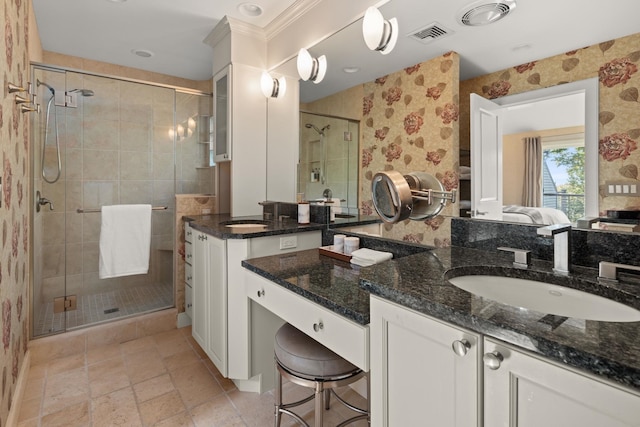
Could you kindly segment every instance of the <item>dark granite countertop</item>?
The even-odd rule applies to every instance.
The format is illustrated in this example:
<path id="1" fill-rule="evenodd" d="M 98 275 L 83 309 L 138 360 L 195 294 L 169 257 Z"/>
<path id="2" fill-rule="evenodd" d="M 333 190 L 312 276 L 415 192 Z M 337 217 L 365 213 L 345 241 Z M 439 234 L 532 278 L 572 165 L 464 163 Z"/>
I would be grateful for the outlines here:
<path id="1" fill-rule="evenodd" d="M 359 276 L 361 269 L 347 262 L 321 255 L 317 249 L 312 249 L 285 254 L 251 259 L 241 262 L 244 267 L 322 306 L 359 323 L 365 325 L 369 323 L 369 293 L 359 286 Z"/>
<path id="2" fill-rule="evenodd" d="M 263 220 L 262 216 L 255 216 L 233 217 L 227 214 L 218 214 L 214 215 L 196 215 L 184 217 L 185 221 L 190 223 L 191 227 L 195 229 L 221 239 L 243 239 L 320 230 L 324 230 L 328 228 L 336 228 L 368 224 L 372 223 L 381 222 L 378 217 L 354 215 L 347 218 L 336 218 L 335 222 L 327 223 L 329 224 L 313 223 L 305 225 L 298 224 L 296 220 L 290 219 L 286 219 L 282 221 L 267 221 Z M 266 227 L 251 227 L 247 228 L 227 227 L 232 223 L 254 223 L 258 225 L 266 225 Z"/>
<path id="3" fill-rule="evenodd" d="M 450 284 L 446 278 L 464 274 L 499 274 L 545 281 L 598 294 L 640 309 L 640 283 L 626 283 L 605 286 L 597 283 L 597 271 L 591 268 L 575 267 L 570 277 L 555 276 L 551 271 L 551 262 L 534 260 L 528 271 L 512 269 L 513 254 L 456 247 L 428 251 L 395 259 L 370 267 L 362 268 L 331 258 L 319 255 L 317 250 L 307 250 L 283 256 L 273 256 L 243 261 L 243 266 L 333 311 L 362 324 L 369 323 L 369 292 L 414 310 L 487 336 L 496 338 L 548 358 L 640 390 L 640 322 L 626 323 L 602 322 L 570 318 L 545 318 L 556 322 L 540 322 L 548 314 L 506 305 L 471 294 Z"/>

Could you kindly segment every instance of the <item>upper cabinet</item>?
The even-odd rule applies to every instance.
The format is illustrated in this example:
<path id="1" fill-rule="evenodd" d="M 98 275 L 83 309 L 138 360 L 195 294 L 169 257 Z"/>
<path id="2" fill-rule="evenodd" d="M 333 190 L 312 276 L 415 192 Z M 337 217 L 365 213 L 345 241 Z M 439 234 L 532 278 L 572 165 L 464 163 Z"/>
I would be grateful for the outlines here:
<path id="1" fill-rule="evenodd" d="M 214 158 L 216 162 L 231 161 L 231 131 L 230 124 L 231 100 L 230 93 L 232 73 L 230 64 L 214 76 L 214 113 L 215 121 Z"/>

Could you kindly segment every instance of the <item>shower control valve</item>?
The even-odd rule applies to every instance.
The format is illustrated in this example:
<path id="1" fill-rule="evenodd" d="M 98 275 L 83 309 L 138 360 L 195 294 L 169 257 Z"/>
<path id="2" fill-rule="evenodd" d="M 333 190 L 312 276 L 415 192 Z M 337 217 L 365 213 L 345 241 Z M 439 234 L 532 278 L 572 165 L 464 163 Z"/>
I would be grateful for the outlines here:
<path id="1" fill-rule="evenodd" d="M 48 204 L 49 205 L 49 209 L 53 212 L 54 208 L 53 202 L 46 198 L 41 197 L 41 195 L 40 191 L 36 191 L 36 212 L 40 212 L 41 206 L 47 205 Z"/>

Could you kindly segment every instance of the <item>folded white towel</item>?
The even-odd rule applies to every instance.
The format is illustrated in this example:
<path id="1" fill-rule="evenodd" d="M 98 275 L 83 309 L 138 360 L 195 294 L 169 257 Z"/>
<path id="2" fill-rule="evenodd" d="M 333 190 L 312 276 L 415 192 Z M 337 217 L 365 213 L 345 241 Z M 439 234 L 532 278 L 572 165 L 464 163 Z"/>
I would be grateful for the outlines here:
<path id="1" fill-rule="evenodd" d="M 366 248 L 362 248 L 352 252 L 352 257 L 350 261 L 351 263 L 362 266 L 370 266 L 382 262 L 386 261 L 393 258 L 393 254 L 389 252 L 377 251 Z"/>
<path id="2" fill-rule="evenodd" d="M 471 209 L 471 201 L 469 200 L 460 200 L 459 203 L 459 208 L 462 209 Z"/>
<path id="3" fill-rule="evenodd" d="M 340 214 L 342 213 L 341 200 L 340 198 L 332 198 L 331 201 L 332 201 L 331 208 L 334 214 Z"/>
<path id="4" fill-rule="evenodd" d="M 467 166 L 460 166 L 459 169 L 459 173 L 462 174 L 470 174 L 471 172 L 471 167 Z"/>
<path id="5" fill-rule="evenodd" d="M 101 279 L 138 274 L 147 274 L 149 267 L 151 224 L 151 205 L 114 205 L 112 206 L 103 206 L 101 210 L 102 214 L 101 223 L 99 267 L 99 275 Z"/>

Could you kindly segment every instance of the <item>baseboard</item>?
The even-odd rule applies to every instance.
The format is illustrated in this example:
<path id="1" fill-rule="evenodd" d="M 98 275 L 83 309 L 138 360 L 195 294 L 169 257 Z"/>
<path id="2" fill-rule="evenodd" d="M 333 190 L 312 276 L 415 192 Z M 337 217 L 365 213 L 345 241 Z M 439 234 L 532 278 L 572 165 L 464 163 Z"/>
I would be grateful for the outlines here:
<path id="1" fill-rule="evenodd" d="M 14 427 L 18 425 L 19 416 L 29 374 L 31 354 L 27 349 L 17 381 L 16 386 L 6 424 L 9 427 Z"/>
<path id="2" fill-rule="evenodd" d="M 177 328 L 181 328 L 192 324 L 192 320 L 191 319 L 185 312 L 180 312 L 182 313 L 178 313 L 177 320 Z"/>

